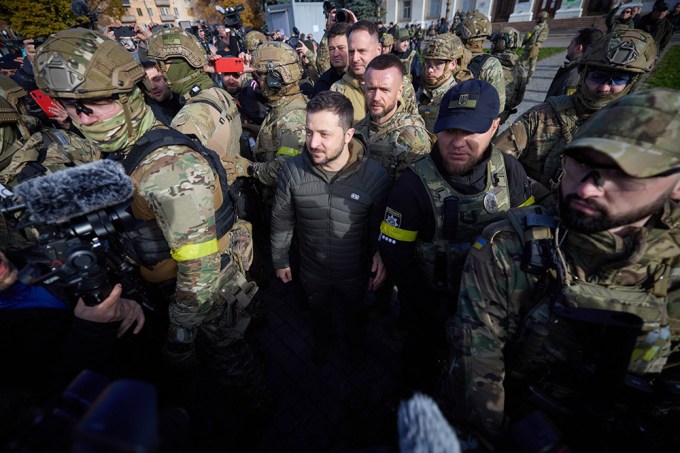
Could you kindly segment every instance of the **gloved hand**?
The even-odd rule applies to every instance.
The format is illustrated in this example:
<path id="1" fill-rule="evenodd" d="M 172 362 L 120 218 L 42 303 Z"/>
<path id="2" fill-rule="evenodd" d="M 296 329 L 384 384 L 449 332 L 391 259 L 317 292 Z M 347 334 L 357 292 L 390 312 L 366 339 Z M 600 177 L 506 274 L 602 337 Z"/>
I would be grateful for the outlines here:
<path id="1" fill-rule="evenodd" d="M 251 161 L 243 157 L 239 156 L 235 156 L 231 157 L 225 157 L 221 159 L 227 175 L 227 179 L 229 184 L 233 184 L 238 177 L 245 177 L 250 176 L 248 173 L 248 168 L 252 163 Z"/>
<path id="2" fill-rule="evenodd" d="M 194 368 L 197 364 L 197 360 L 195 352 L 195 346 L 193 342 L 189 343 L 185 343 L 173 342 L 168 340 L 162 347 L 162 355 L 166 362 L 171 365 L 182 368 Z"/>
<path id="3" fill-rule="evenodd" d="M 171 323 L 169 327 L 167 337 L 162 349 L 162 355 L 167 362 L 172 365 L 184 368 L 188 368 L 193 367 L 197 364 L 197 360 L 195 352 L 195 339 L 198 331 L 198 327 L 183 327 L 175 325 Z"/>

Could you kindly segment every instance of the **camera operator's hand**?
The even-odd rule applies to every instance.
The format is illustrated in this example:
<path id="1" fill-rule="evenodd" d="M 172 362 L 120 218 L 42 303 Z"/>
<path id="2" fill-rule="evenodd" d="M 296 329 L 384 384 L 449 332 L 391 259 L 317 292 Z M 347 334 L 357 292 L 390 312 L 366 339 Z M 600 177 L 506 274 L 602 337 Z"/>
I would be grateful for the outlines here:
<path id="1" fill-rule="evenodd" d="M 308 62 L 307 53 L 308 49 L 301 41 L 296 48 L 296 50 L 303 64 L 307 64 Z"/>
<path id="2" fill-rule="evenodd" d="M 149 28 L 145 30 L 137 24 L 133 25 L 133 29 L 136 34 L 136 38 L 140 39 L 141 40 L 147 40 L 151 35 L 151 29 Z"/>
<path id="3" fill-rule="evenodd" d="M 79 299 L 74 311 L 74 315 L 79 318 L 84 320 L 101 323 L 106 323 L 122 321 L 118 331 L 118 338 L 122 337 L 133 324 L 137 324 L 133 331 L 134 334 L 138 334 L 144 325 L 145 319 L 141 306 L 132 300 L 121 298 L 122 288 L 121 284 L 116 284 L 110 294 L 100 304 L 93 306 L 86 306 L 83 299 Z"/>
<path id="4" fill-rule="evenodd" d="M 36 48 L 33 39 L 26 39 L 24 40 L 23 41 L 24 51 L 26 52 L 26 56 L 32 65 L 34 61 L 36 54 Z"/>

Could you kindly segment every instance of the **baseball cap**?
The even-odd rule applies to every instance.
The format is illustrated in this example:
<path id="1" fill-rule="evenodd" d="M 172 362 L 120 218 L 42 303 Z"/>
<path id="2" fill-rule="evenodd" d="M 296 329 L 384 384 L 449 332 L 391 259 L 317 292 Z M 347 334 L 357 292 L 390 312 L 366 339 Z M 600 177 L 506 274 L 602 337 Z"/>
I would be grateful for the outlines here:
<path id="1" fill-rule="evenodd" d="M 664 88 L 657 88 L 629 94 L 603 108 L 591 117 L 579 128 L 574 140 L 563 149 L 566 154 L 576 149 L 588 148 L 607 154 L 626 173 L 631 176 L 641 178 L 657 176 L 674 169 L 680 164 L 680 91 Z"/>
<path id="2" fill-rule="evenodd" d="M 410 37 L 408 30 L 404 28 L 400 28 L 396 33 L 394 38 L 397 40 L 404 41 L 409 39 Z"/>
<path id="3" fill-rule="evenodd" d="M 500 102 L 497 90 L 487 82 L 480 80 L 473 79 L 465 81 L 454 86 L 446 93 L 442 99 L 437 119 L 434 128 L 435 133 L 449 129 L 459 129 L 474 133 L 482 133 L 489 130 L 494 120 L 499 116 L 500 108 Z"/>

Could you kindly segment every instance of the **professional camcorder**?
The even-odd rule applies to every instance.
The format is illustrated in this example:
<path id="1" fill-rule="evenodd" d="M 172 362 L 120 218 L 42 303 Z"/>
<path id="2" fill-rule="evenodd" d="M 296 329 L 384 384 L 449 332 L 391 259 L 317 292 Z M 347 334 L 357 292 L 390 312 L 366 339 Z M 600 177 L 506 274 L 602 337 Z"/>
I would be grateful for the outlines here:
<path id="1" fill-rule="evenodd" d="M 323 3 L 323 11 L 327 17 L 334 8 L 336 10 L 335 15 L 335 21 L 338 23 L 345 23 L 349 22 L 350 17 L 346 9 L 344 0 L 340 0 L 336 2 L 325 0 Z"/>
<path id="2" fill-rule="evenodd" d="M 122 283 L 127 296 L 144 304 L 146 295 L 142 290 L 143 285 L 136 277 L 137 269 L 125 259 L 120 234 L 133 229 L 138 223 L 127 210 L 133 193 L 133 183 L 118 163 L 108 160 L 102 160 L 26 181 L 14 187 L 14 194 L 3 199 L 0 203 L 0 213 L 11 227 L 20 231 L 29 228 L 37 232 L 37 242 L 21 251 L 20 258 L 26 262 L 18 277 L 24 284 L 54 286 L 65 291 L 67 297 L 82 298 L 87 306 L 99 305 L 110 293 L 115 282 Z"/>

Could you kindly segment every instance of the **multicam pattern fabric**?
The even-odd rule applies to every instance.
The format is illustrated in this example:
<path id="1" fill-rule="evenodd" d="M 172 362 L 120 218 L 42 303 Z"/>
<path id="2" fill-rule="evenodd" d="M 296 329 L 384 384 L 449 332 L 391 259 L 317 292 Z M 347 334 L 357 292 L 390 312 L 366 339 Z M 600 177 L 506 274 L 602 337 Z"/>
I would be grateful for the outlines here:
<path id="1" fill-rule="evenodd" d="M 676 90 L 659 88 L 635 93 L 622 98 L 594 115 L 580 128 L 572 141 L 566 148 L 589 147 L 609 154 L 625 172 L 633 176 L 643 178 L 660 174 L 676 166 L 680 161 L 677 150 L 680 142 L 680 92 Z"/>
<path id="2" fill-rule="evenodd" d="M 524 68 L 520 62 L 519 58 L 515 52 L 510 49 L 500 53 L 494 53 L 494 55 L 501 63 L 503 70 L 505 85 L 505 95 L 504 114 L 509 116 L 511 110 L 522 102 L 524 95 L 527 81 L 524 72 Z"/>
<path id="3" fill-rule="evenodd" d="M 379 124 L 371 120 L 369 115 L 355 125 L 355 129 L 364 136 L 371 158 L 381 163 L 392 179 L 396 180 L 411 163 L 430 152 L 434 139 L 428 132 L 422 118 L 418 115 L 411 115 L 405 112 L 402 105 L 398 104 L 397 112 L 385 123 Z"/>
<path id="4" fill-rule="evenodd" d="M 306 141 L 306 112 L 307 98 L 300 93 L 290 96 L 286 96 L 271 103 L 272 109 L 264 120 L 257 138 L 254 150 L 255 160 L 263 165 L 256 165 L 255 177 L 264 185 L 274 187 L 285 159 L 302 151 Z"/>
<path id="5" fill-rule="evenodd" d="M 456 79 L 452 76 L 444 82 L 441 86 L 434 88 L 425 87 L 420 90 L 418 94 L 418 110 L 425 123 L 426 128 L 429 132 L 434 133 L 434 126 L 436 122 L 442 98 L 449 89 L 456 85 Z"/>
<path id="6" fill-rule="evenodd" d="M 349 73 L 345 73 L 341 79 L 333 84 L 330 89 L 333 91 L 339 92 L 344 95 L 351 101 L 354 108 L 354 125 L 367 116 L 364 93 L 364 82 L 352 77 Z M 405 112 L 412 114 L 418 114 L 417 102 L 414 87 L 405 74 L 403 84 L 404 88 L 401 96 L 399 100 L 402 104 Z"/>
<path id="7" fill-rule="evenodd" d="M 212 288 L 220 273 L 220 251 L 224 251 L 225 245 L 217 243 L 215 217 L 217 188 L 214 173 L 204 158 L 189 148 L 178 145 L 169 145 L 158 149 L 149 154 L 131 174 L 136 188 L 132 204 L 132 212 L 136 219 L 154 220 L 160 228 L 171 249 L 176 252 L 194 247 L 203 247 L 213 253 L 198 253 L 196 257 L 179 260 L 167 259 L 150 268 L 141 267 L 143 277 L 149 282 L 159 282 L 177 278 L 176 291 L 169 308 L 171 324 L 184 328 L 199 326 L 210 309 L 212 302 Z"/>
<path id="8" fill-rule="evenodd" d="M 542 47 L 542 43 L 547 39 L 549 32 L 549 27 L 546 21 L 534 26 L 531 31 L 527 35 L 524 41 L 524 50 L 521 59 L 522 61 L 528 69 L 528 77 L 532 76 L 535 70 L 536 65 L 539 52 Z"/>
<path id="9" fill-rule="evenodd" d="M 495 146 L 501 151 L 512 155 L 521 162 L 529 177 L 549 188 L 553 185 L 559 172 L 559 157 L 555 155 L 555 164 L 546 169 L 546 162 L 549 156 L 559 153 L 562 148 L 573 139 L 573 135 L 579 125 L 583 123 L 589 116 L 577 104 L 576 98 L 572 96 L 558 96 L 550 98 L 547 102 L 537 105 L 526 112 L 498 136 L 494 140 Z"/>
<path id="10" fill-rule="evenodd" d="M 14 154 L 9 165 L 0 172 L 0 182 L 4 185 L 14 185 L 16 177 L 28 163 L 39 162 L 49 174 L 72 166 L 95 161 L 100 158 L 101 152 L 93 144 L 76 134 L 60 129 L 46 128 L 31 136 Z M 44 160 L 40 161 L 41 151 L 45 151 Z"/>
<path id="11" fill-rule="evenodd" d="M 504 74 L 503 67 L 498 59 L 492 56 L 487 57 L 479 68 L 473 69 L 475 65 L 475 59 L 480 58 L 483 54 L 472 52 L 472 60 L 468 66 L 468 67 L 472 72 L 475 79 L 486 81 L 496 89 L 499 95 L 501 111 L 504 107 L 506 102 L 506 93 L 505 89 L 506 83 L 504 79 Z"/>
<path id="12" fill-rule="evenodd" d="M 221 157 L 232 157 L 240 154 L 240 139 L 242 132 L 241 120 L 236 102 L 225 90 L 214 87 L 202 90 L 198 95 L 189 98 L 187 102 L 172 120 L 171 127 L 187 135 L 196 137 L 205 146 L 213 150 Z"/>
<path id="13" fill-rule="evenodd" d="M 525 273 L 521 269 L 524 244 L 519 234 L 507 220 L 487 227 L 479 247 L 473 248 L 466 262 L 455 321 L 448 335 L 454 350 L 454 359 L 449 383 L 452 390 L 448 401 L 462 417 L 487 434 L 495 435 L 499 432 L 506 412 L 512 408 L 505 407 L 508 372 L 505 365 L 513 359 L 505 355 L 517 339 L 526 314 L 539 303 L 534 294 L 534 288 L 543 276 Z M 565 258 L 568 274 L 576 276 L 592 288 L 599 288 L 599 295 L 582 298 L 576 306 L 606 308 L 610 310 L 631 312 L 646 320 L 628 369 L 638 374 L 658 373 L 670 353 L 670 342 L 678 343 L 680 321 L 678 317 L 680 300 L 680 208 L 676 202 L 668 201 L 661 212 L 647 226 L 637 229 L 625 242 L 607 232 L 587 235 L 569 231 L 561 247 Z M 628 306 L 620 305 L 611 288 L 643 294 Z M 648 285 L 651 276 L 658 284 Z M 575 289 L 580 286 L 576 280 Z"/>
<path id="14" fill-rule="evenodd" d="M 322 74 L 327 71 L 330 67 L 330 56 L 328 46 L 328 41 L 327 34 L 324 35 L 317 49 L 316 61 L 316 65 L 318 73 Z"/>

